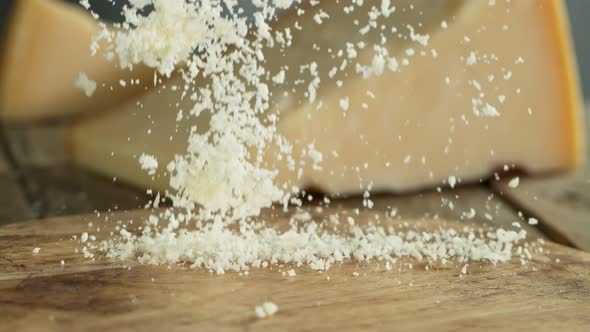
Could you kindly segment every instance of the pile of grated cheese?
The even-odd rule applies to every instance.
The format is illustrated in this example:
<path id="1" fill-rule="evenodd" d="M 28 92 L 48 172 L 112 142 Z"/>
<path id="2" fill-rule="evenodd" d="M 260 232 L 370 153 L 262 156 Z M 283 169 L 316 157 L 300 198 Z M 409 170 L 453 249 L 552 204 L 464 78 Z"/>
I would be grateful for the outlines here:
<path id="1" fill-rule="evenodd" d="M 193 227 L 188 226 L 185 219 L 180 218 L 169 210 L 165 210 L 157 217 L 153 215 L 138 236 L 129 231 L 126 225 L 121 225 L 118 237 L 94 244 L 86 243 L 90 251 L 104 252 L 108 258 L 123 260 L 136 259 L 139 263 L 152 265 L 185 263 L 194 268 L 202 268 L 221 275 L 227 271 L 247 271 L 252 268 L 267 268 L 279 265 L 291 265 L 317 271 L 327 271 L 335 264 L 350 262 L 364 263 L 371 262 L 384 262 L 387 270 L 392 270 L 399 261 L 398 268 L 403 268 L 399 259 L 408 258 L 423 262 L 462 263 L 470 261 L 499 263 L 509 261 L 516 255 L 521 258 L 524 265 L 531 258 L 536 246 L 525 241 L 526 231 L 522 229 L 512 230 L 475 228 L 466 226 L 440 228 L 434 231 L 414 229 L 407 224 L 394 225 L 390 223 L 358 225 L 348 217 L 332 214 L 328 226 L 315 220 L 307 213 L 304 218 L 293 218 L 285 231 L 279 231 L 261 222 L 244 221 L 230 228 L 221 219 Z M 158 227 L 161 221 L 167 221 L 167 226 Z M 295 275 L 294 271 L 288 274 Z"/>
<path id="2" fill-rule="evenodd" d="M 154 156 L 142 154 L 139 160 L 141 168 L 153 176 L 163 162 L 170 177 L 171 194 L 167 194 L 175 207 L 149 217 L 140 234 L 129 232 L 124 226 L 113 239 L 98 242 L 88 241 L 85 235 L 83 252 L 86 257 L 94 257 L 94 252 L 100 252 L 110 258 L 124 260 L 134 259 L 143 264 L 168 264 L 185 263 L 220 274 L 226 271 L 238 271 L 284 264 L 324 271 L 337 263 L 383 261 L 390 270 L 401 258 L 408 257 L 420 260 L 505 262 L 513 258 L 530 259 L 525 230 L 508 230 L 442 229 L 426 232 L 375 225 L 359 226 L 349 221 L 347 230 L 332 232 L 310 218 L 303 224 L 292 223 L 287 231 L 280 231 L 263 222 L 253 222 L 263 209 L 278 204 L 286 207 L 301 200 L 296 195 L 301 189 L 275 184 L 277 172 L 262 165 L 263 154 L 272 146 L 276 147 L 293 169 L 300 163 L 292 158 L 293 146 L 276 132 L 279 114 L 269 111 L 272 99 L 269 87 L 292 83 L 292 90 L 300 90 L 305 102 L 322 105 L 317 91 L 323 83 L 318 72 L 328 72 L 330 77 L 350 63 L 355 65 L 356 73 L 365 79 L 388 70 L 395 72 L 402 66 L 411 65 L 409 59 L 416 52 L 411 47 L 406 52 L 407 57 L 399 60 L 389 55 L 382 39 L 373 45 L 345 43 L 340 51 L 346 58 L 325 68 L 314 62 L 302 66 L 297 77 L 286 77 L 287 65 L 274 72 L 266 70 L 265 48 L 276 47 L 287 53 L 293 42 L 291 29 L 298 29 L 298 22 L 275 31 L 273 23 L 280 11 L 296 6 L 298 16 L 304 15 L 307 7 L 314 8 L 319 1 L 279 0 L 253 0 L 247 8 L 238 0 L 131 0 L 124 10 L 125 22 L 112 28 L 104 24 L 91 47 L 93 54 L 100 52 L 123 68 L 131 69 L 140 64 L 155 68 L 154 85 L 161 85 L 164 79 L 176 74 L 184 77 L 184 86 L 173 87 L 181 91 L 180 99 L 190 99 L 195 105 L 177 120 L 184 121 L 189 117 L 210 116 L 209 128 L 192 127 L 186 142 L 186 153 L 168 161 L 157 160 Z M 382 0 L 379 6 L 371 8 L 370 23 L 358 29 L 361 36 L 376 27 L 378 17 L 387 17 L 397 9 L 388 0 Z M 429 36 L 419 34 L 409 25 L 407 38 L 418 47 L 427 47 Z M 310 159 L 316 169 L 321 167 L 322 153 L 311 145 L 300 155 Z M 361 0 L 341 1 L 344 14 L 369 4 Z M 355 57 L 361 48 L 374 49 L 374 55 L 367 64 Z M 95 85 L 86 75 L 81 75 L 78 84 L 89 95 Z M 487 106 L 477 114 L 497 116 L 494 106 L 480 101 Z M 320 25 L 331 18 L 320 10 L 313 18 Z M 348 107 L 348 97 L 344 95 L 339 105 L 345 112 Z M 367 191 L 363 203 L 366 208 L 373 207 Z M 467 59 L 468 65 L 475 65 L 475 57 Z M 340 223 L 337 215 L 333 222 Z M 86 8 L 92 10 L 86 1 Z"/>

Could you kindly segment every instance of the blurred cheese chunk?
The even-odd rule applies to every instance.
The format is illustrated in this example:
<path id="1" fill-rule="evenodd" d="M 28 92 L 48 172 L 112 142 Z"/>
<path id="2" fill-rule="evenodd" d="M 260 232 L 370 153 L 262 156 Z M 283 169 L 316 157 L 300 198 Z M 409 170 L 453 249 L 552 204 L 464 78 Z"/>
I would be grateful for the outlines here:
<path id="1" fill-rule="evenodd" d="M 299 65 L 316 61 L 323 72 L 315 103 L 310 104 L 303 94 L 284 94 L 291 86 L 272 87 L 273 100 L 280 111 L 278 131 L 294 144 L 295 160 L 307 160 L 291 171 L 277 156 L 277 151 L 270 149 L 265 157 L 266 166 L 279 169 L 279 182 L 306 188 L 310 187 L 334 194 L 351 194 L 370 187 L 374 190 L 400 192 L 445 184 L 480 181 L 505 165 L 513 165 L 534 174 L 573 169 L 583 161 L 583 131 L 579 89 L 566 15 L 562 0 L 521 0 L 512 2 L 464 1 L 433 2 L 429 1 L 406 1 L 415 4 L 414 13 L 399 6 L 391 18 L 399 29 L 411 23 L 419 33 L 429 33 L 429 43 L 423 48 L 414 41 L 400 38 L 391 43 L 389 52 L 398 55 L 400 69 L 364 79 L 350 70 L 330 78 L 327 73 L 334 61 L 327 53 L 309 51 L 313 44 L 336 50 L 358 34 L 359 26 L 342 23 L 352 20 L 343 16 L 341 7 L 332 5 L 320 6 L 332 18 L 320 24 L 314 23 L 313 12 L 308 10 L 305 16 L 284 18 L 283 24 L 288 25 L 298 20 L 303 32 L 293 30 L 295 45 L 282 55 L 271 49 L 265 55 L 272 73 L 287 63 L 293 72 Z M 153 155 L 164 165 L 177 153 L 182 154 L 186 149 L 187 128 L 196 122 L 199 128 L 207 128 L 207 116 L 177 125 L 176 118 L 180 108 L 186 114 L 192 105 L 186 101 L 178 103 L 179 93 L 170 88 L 154 90 L 140 99 L 141 108 L 131 102 L 106 114 L 81 121 L 71 129 L 72 158 L 78 163 L 103 174 L 141 186 L 164 190 L 169 186 L 165 172 L 150 177 L 141 170 L 137 160 L 142 153 Z M 298 155 L 300 151 L 311 144 L 324 155 L 321 169 L 313 169 L 310 160 Z M 374 53 L 370 47 L 359 50 L 358 60 L 370 63 Z M 292 72 L 286 71 L 285 82 L 289 82 Z M 306 25 L 315 30 L 313 34 L 306 32 Z"/>
<path id="2" fill-rule="evenodd" d="M 99 30 L 97 23 L 89 14 L 82 9 L 62 1 L 50 0 L 18 0 L 10 14 L 0 51 L 0 119 L 10 122 L 47 119 L 53 117 L 109 108 L 124 100 L 145 90 L 144 79 L 151 81 L 152 71 L 136 68 L 133 72 L 117 70 L 114 62 L 109 62 L 100 53 L 92 57 L 90 47 L 92 38 Z M 74 86 L 82 72 L 98 84 L 93 98 L 89 98 L 84 92 Z M 121 88 L 119 80 L 128 81 L 132 79 L 140 79 L 140 84 Z"/>

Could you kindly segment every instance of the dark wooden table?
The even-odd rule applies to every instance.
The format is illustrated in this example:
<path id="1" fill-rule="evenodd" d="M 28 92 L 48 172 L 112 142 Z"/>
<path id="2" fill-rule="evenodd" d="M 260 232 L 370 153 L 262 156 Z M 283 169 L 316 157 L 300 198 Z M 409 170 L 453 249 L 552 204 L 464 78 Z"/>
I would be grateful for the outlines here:
<path id="1" fill-rule="evenodd" d="M 471 262 L 467 265 L 455 261 L 431 263 L 414 259 L 400 259 L 389 272 L 380 261 L 333 264 L 329 271 L 320 272 L 301 266 L 280 265 L 269 268 L 252 268 L 247 275 L 232 272 L 219 275 L 181 265 L 154 266 L 100 259 L 91 260 L 74 251 L 83 245 L 70 237 L 89 230 L 89 223 L 102 231 L 95 233 L 98 241 L 109 238 L 119 225 L 92 214 L 52 218 L 0 226 L 0 331 L 277 331 L 416 331 L 492 330 L 497 331 L 587 331 L 590 324 L 590 254 L 547 241 L 540 248 L 530 242 L 533 258 L 523 266 L 517 257 L 506 263 Z M 438 229 L 442 223 L 455 229 L 462 229 L 457 222 L 380 218 L 382 227 L 392 226 L 399 230 L 402 224 L 425 231 Z M 366 225 L 385 212 L 382 203 L 391 203 L 392 198 L 383 196 L 372 212 L 362 212 L 354 218 L 357 225 Z M 257 319 L 253 308 L 266 301 L 276 303 L 280 310 L 269 319 Z M 312 208 L 307 210 L 315 217 L 321 218 L 335 211 L 341 215 L 354 213 L 353 208 L 344 207 L 320 212 Z M 113 213 L 115 218 L 145 219 L 151 212 L 143 210 L 130 213 Z M 274 211 L 273 224 L 284 227 L 289 223 L 290 215 Z M 397 202 L 409 208 L 422 200 L 407 197 Z M 139 222 L 126 227 L 132 233 L 138 232 Z M 296 271 L 296 276 L 283 275 L 290 267 Z M 34 247 L 42 248 L 36 255 L 31 252 Z"/>
<path id="2" fill-rule="evenodd" d="M 107 179 L 70 163 L 64 151 L 59 124 L 37 124 L 25 126 L 0 126 L 0 189 L 0 225 L 28 220 L 87 213 L 98 211 L 130 210 L 141 208 L 149 199 L 144 190 Z M 508 187 L 506 183 L 513 175 L 507 176 L 503 180 L 460 187 L 453 190 L 447 188 L 441 192 L 433 191 L 403 195 L 378 195 L 375 202 L 397 209 L 399 217 L 411 219 L 423 217 L 475 222 L 507 227 L 517 220 L 534 236 L 547 238 L 566 245 L 590 251 L 590 168 L 587 167 L 573 174 L 538 178 L 521 177 L 520 185 L 514 189 Z M 347 207 L 362 206 L 362 197 L 358 197 L 336 202 Z M 539 226 L 529 226 L 525 221 L 530 217 L 538 218 Z M 467 218 L 472 208 L 477 212 L 473 218 Z"/>

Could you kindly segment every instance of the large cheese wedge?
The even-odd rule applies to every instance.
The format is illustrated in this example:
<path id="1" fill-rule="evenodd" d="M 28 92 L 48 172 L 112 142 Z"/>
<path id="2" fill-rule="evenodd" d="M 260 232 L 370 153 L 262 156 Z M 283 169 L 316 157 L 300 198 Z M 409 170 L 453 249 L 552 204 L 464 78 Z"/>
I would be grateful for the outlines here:
<path id="1" fill-rule="evenodd" d="M 130 97 L 144 91 L 147 84 L 129 85 L 130 78 L 139 79 L 151 82 L 152 71 L 145 68 L 137 68 L 131 72 L 118 70 L 113 62 L 109 62 L 101 55 L 91 56 L 90 46 L 93 37 L 99 30 L 98 24 L 89 14 L 82 9 L 62 1 L 52 0 L 18 0 L 10 14 L 0 53 L 0 120 L 12 122 L 17 121 L 40 120 L 53 117 L 108 108 Z M 97 82 L 98 86 L 94 98 L 88 98 L 82 91 L 74 88 L 80 72 L 85 72 L 89 78 Z M 119 80 L 124 80 L 128 83 L 126 89 L 119 86 Z"/>
<path id="2" fill-rule="evenodd" d="M 516 166 L 525 171 L 536 174 L 574 169 L 583 162 L 583 132 L 578 82 L 563 0 L 520 0 L 516 1 L 418 1 L 396 2 L 397 10 L 389 19 L 401 30 L 410 23 L 419 34 L 430 33 L 429 46 L 422 48 L 410 38 L 394 39 L 388 47 L 390 54 L 395 53 L 400 61 L 400 70 L 364 79 L 350 70 L 329 79 L 326 73 L 334 62 L 328 53 L 309 51 L 314 43 L 325 49 L 337 50 L 348 41 L 361 41 L 358 29 L 342 12 L 342 8 L 331 3 L 322 7 L 332 18 L 319 26 L 313 19 L 313 9 L 302 17 L 286 17 L 282 24 L 289 25 L 296 21 L 305 28 L 300 32 L 294 30 L 295 45 L 283 55 L 267 51 L 268 67 L 275 71 L 286 63 L 292 69 L 314 60 L 323 70 L 316 103 L 310 105 L 303 94 L 282 95 L 290 86 L 273 88 L 273 100 L 280 111 L 279 132 L 295 145 L 296 154 L 312 142 L 323 155 L 322 169 L 313 169 L 308 161 L 301 176 L 276 159 L 276 151 L 269 150 L 264 161 L 269 166 L 279 170 L 279 182 L 306 188 L 311 187 L 335 194 L 354 193 L 371 186 L 375 190 L 399 192 L 449 183 L 479 181 L 505 165 Z M 108 113 L 81 121 L 71 129 L 71 150 L 74 161 L 98 172 L 145 187 L 165 190 L 169 185 L 164 171 L 152 178 L 140 170 L 137 159 L 141 153 L 156 155 L 162 165 L 186 149 L 186 122 L 179 126 L 174 122 L 179 109 L 189 110 L 191 103 L 179 101 L 179 94 L 166 88 L 146 94 L 140 101 L 142 108 L 131 102 Z M 359 51 L 358 61 L 369 64 L 373 56 L 372 49 Z M 196 119 L 200 129 L 207 125 L 208 118 Z M 350 107 L 344 111 L 340 101 L 346 98 Z M 357 17 L 367 14 L 356 10 Z M 287 71 L 287 82 L 293 73 Z M 406 57 L 410 65 L 402 65 Z M 343 80 L 339 88 L 336 80 Z"/>

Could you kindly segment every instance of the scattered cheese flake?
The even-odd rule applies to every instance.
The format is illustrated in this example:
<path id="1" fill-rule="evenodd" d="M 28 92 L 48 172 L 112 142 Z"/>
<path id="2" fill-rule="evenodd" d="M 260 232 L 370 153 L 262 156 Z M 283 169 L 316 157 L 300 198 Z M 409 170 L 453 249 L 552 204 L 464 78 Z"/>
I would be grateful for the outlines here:
<path id="1" fill-rule="evenodd" d="M 95 92 L 97 87 L 97 83 L 94 81 L 89 79 L 85 72 L 81 72 L 78 78 L 75 83 L 75 86 L 79 89 L 83 91 L 87 97 L 91 97 Z"/>
<path id="2" fill-rule="evenodd" d="M 468 264 L 467 264 L 463 266 L 461 270 L 461 274 L 464 275 L 468 274 L 467 273 L 467 270 L 469 266 Z"/>
<path id="3" fill-rule="evenodd" d="M 139 162 L 143 170 L 147 170 L 149 175 L 155 175 L 156 172 L 158 167 L 158 163 L 157 159 L 153 156 L 152 155 L 142 154 L 139 159 Z"/>
<path id="4" fill-rule="evenodd" d="M 346 110 L 348 110 L 349 106 L 349 101 L 348 97 L 344 97 L 346 98 L 340 99 L 339 104 L 341 109 Z"/>
<path id="5" fill-rule="evenodd" d="M 272 79 L 274 83 L 279 85 L 284 83 L 285 76 L 285 72 L 286 71 L 282 70 L 280 72 L 275 75 Z"/>
<path id="6" fill-rule="evenodd" d="M 272 316 L 277 313 L 279 309 L 277 305 L 271 302 L 264 302 L 261 306 L 256 306 L 255 311 L 256 316 L 261 319 L 266 318 Z"/>
<path id="7" fill-rule="evenodd" d="M 457 182 L 457 180 L 455 176 L 449 176 L 448 179 L 449 186 L 452 188 L 454 188 Z"/>
<path id="8" fill-rule="evenodd" d="M 220 274 L 226 271 L 246 271 L 251 267 L 268 267 L 269 263 L 305 265 L 314 270 L 327 270 L 335 263 L 370 261 L 406 257 L 454 260 L 463 261 L 469 260 L 476 261 L 504 262 L 511 259 L 513 246 L 526 237 L 526 232 L 522 229 L 518 232 L 501 229 L 493 230 L 475 237 L 473 231 L 462 234 L 452 229 L 442 229 L 431 232 L 416 232 L 412 230 L 390 229 L 373 225 L 359 226 L 351 216 L 347 216 L 349 231 L 336 234 L 332 234 L 318 229 L 317 223 L 312 220 L 308 221 L 305 226 L 292 225 L 290 229 L 280 232 L 272 228 L 232 230 L 220 221 L 205 225 L 199 230 L 187 230 L 182 228 L 175 215 L 170 212 L 162 212 L 169 217 L 170 223 L 163 229 L 145 228 L 142 235 L 134 235 L 122 229 L 121 240 L 114 239 L 103 242 L 96 250 L 105 252 L 108 258 L 124 260 L 135 258 L 142 264 L 173 264 L 186 261 L 193 268 L 202 268 Z M 90 254 L 89 249 L 85 248 L 82 252 Z"/>
<path id="9" fill-rule="evenodd" d="M 477 62 L 477 58 L 475 53 L 473 52 L 471 52 L 468 57 L 466 61 L 466 64 L 469 66 L 475 65 Z"/>
<path id="10" fill-rule="evenodd" d="M 294 0 L 273 0 L 275 6 L 280 9 L 288 9 L 292 5 Z"/>
<path id="11" fill-rule="evenodd" d="M 518 187 L 520 182 L 520 178 L 519 177 L 515 177 L 508 182 L 508 186 L 513 189 Z"/>

